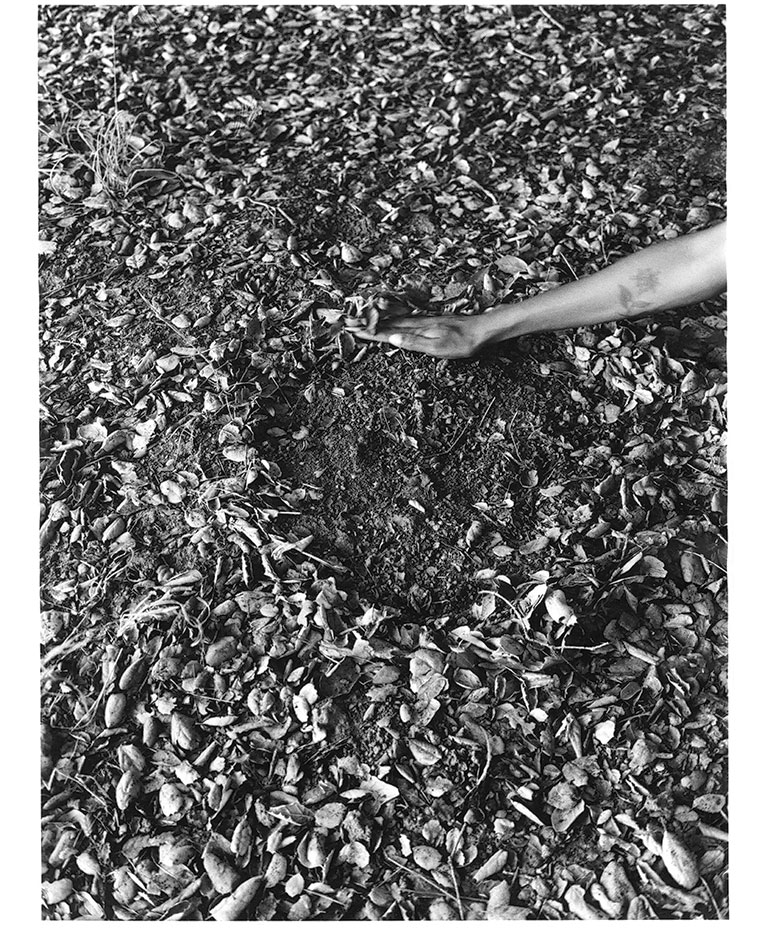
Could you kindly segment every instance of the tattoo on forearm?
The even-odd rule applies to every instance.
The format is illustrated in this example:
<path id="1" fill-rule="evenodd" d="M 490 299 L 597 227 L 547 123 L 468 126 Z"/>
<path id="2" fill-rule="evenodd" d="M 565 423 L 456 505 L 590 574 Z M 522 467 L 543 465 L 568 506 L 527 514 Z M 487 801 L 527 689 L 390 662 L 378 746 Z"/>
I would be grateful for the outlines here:
<path id="1" fill-rule="evenodd" d="M 646 292 L 655 292 L 659 284 L 658 273 L 648 268 L 642 268 L 634 275 L 633 279 L 637 285 L 637 292 L 640 295 Z"/>
<path id="2" fill-rule="evenodd" d="M 653 303 L 642 300 L 636 299 L 628 287 L 620 285 L 619 290 L 620 302 L 623 308 L 620 315 L 627 317 L 636 314 L 641 314 L 643 310 L 650 309 Z M 639 295 L 648 292 L 656 291 L 659 282 L 657 273 L 647 268 L 638 271 L 632 278 L 637 283 L 637 291 Z"/>

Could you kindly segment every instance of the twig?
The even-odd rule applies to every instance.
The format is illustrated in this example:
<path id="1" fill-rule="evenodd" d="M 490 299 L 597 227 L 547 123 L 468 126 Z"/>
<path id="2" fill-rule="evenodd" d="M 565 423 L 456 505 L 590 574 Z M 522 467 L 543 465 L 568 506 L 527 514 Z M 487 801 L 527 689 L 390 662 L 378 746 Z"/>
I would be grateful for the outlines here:
<path id="1" fill-rule="evenodd" d="M 573 269 L 565 254 L 561 253 L 560 256 L 563 260 L 567 266 L 574 278 L 574 280 L 578 280 L 578 276 Z"/>
<path id="2" fill-rule="evenodd" d="M 383 854 L 384 860 L 400 869 L 404 870 L 413 876 L 423 881 L 437 890 L 443 898 L 450 897 L 444 887 L 424 874 L 420 873 L 404 864 L 397 861 Z"/>
<path id="3" fill-rule="evenodd" d="M 701 878 L 702 882 L 706 890 L 712 904 L 715 910 L 718 920 L 722 920 L 723 917 L 712 892 L 709 886 L 707 881 L 702 876 Z"/>
<path id="4" fill-rule="evenodd" d="M 469 790 L 465 798 L 464 802 L 482 785 L 488 774 L 492 759 L 492 751 L 490 738 L 487 732 L 483 729 L 483 733 L 486 741 L 486 760 L 484 768 L 475 784 Z M 459 837 L 454 844 L 454 848 L 452 853 L 455 852 Z M 462 833 L 464 829 L 462 826 Z"/>
<path id="5" fill-rule="evenodd" d="M 612 646 L 610 642 L 605 642 L 592 646 L 587 646 L 569 645 L 564 641 L 559 646 L 561 651 L 566 650 L 596 651 L 601 649 L 608 648 Z"/>
<path id="6" fill-rule="evenodd" d="M 545 16 L 558 30 L 562 31 L 566 31 L 564 26 L 560 23 L 542 6 L 538 6 L 537 8 L 541 14 Z"/>
<path id="7" fill-rule="evenodd" d="M 524 51 L 516 46 L 512 45 L 512 49 L 514 53 L 530 59 L 530 60 L 538 62 L 542 60 L 531 54 Z"/>
<path id="8" fill-rule="evenodd" d="M 450 854 L 448 859 L 449 863 L 451 876 L 454 888 L 455 899 L 458 907 L 459 920 L 465 920 L 463 907 L 457 879 L 452 857 Z"/>

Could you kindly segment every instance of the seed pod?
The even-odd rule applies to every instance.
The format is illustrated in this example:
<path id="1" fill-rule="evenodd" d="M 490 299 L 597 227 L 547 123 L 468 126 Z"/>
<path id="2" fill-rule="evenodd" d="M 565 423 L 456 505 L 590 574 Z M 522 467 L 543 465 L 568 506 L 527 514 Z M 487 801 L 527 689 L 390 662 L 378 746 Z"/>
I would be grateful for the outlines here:
<path id="1" fill-rule="evenodd" d="M 264 875 L 266 886 L 271 888 L 282 882 L 287 872 L 287 860 L 284 855 L 277 853 L 273 855 Z"/>
<path id="2" fill-rule="evenodd" d="M 506 865 L 508 857 L 508 852 L 504 850 L 499 850 L 492 855 L 474 874 L 475 881 L 480 882 L 487 879 L 502 870 Z"/>
<path id="3" fill-rule="evenodd" d="M 563 622 L 570 622 L 574 615 L 574 611 L 568 604 L 565 596 L 562 591 L 556 589 L 551 591 L 546 595 L 544 603 L 548 614 L 554 621 Z"/>
<path id="4" fill-rule="evenodd" d="M 124 773 L 118 782 L 115 795 L 118 808 L 123 811 L 127 809 L 139 796 L 141 791 L 141 782 L 134 772 L 129 770 Z"/>
<path id="5" fill-rule="evenodd" d="M 48 858 L 48 862 L 51 867 L 56 868 L 60 867 L 73 856 L 76 856 L 77 833 L 72 828 L 66 828 L 62 832 L 54 848 L 51 852 Z"/>
<path id="6" fill-rule="evenodd" d="M 322 867 L 325 863 L 327 856 L 325 852 L 323 839 L 319 833 L 313 832 L 310 837 L 307 845 L 306 852 L 307 863 L 309 867 Z"/>
<path id="7" fill-rule="evenodd" d="M 186 795 L 178 786 L 172 783 L 166 783 L 161 786 L 158 796 L 161 812 L 166 817 L 172 817 L 178 814 L 184 810 L 186 803 Z"/>
<path id="8" fill-rule="evenodd" d="M 211 643 L 207 649 L 205 659 L 206 665 L 217 668 L 233 658 L 237 653 L 237 640 L 231 636 L 227 636 L 215 642 Z"/>
<path id="9" fill-rule="evenodd" d="M 624 902 L 614 902 L 599 883 L 593 883 L 590 889 L 591 896 L 598 904 L 603 912 L 609 917 L 615 919 L 620 919 L 623 913 L 624 907 Z"/>
<path id="10" fill-rule="evenodd" d="M 600 882 L 607 892 L 610 899 L 614 901 L 619 901 L 630 900 L 637 895 L 621 863 L 612 860 L 605 868 L 600 878 Z"/>
<path id="11" fill-rule="evenodd" d="M 583 887 L 578 885 L 571 885 L 565 895 L 565 898 L 571 913 L 579 919 L 588 920 L 596 920 L 601 918 L 601 912 L 588 904 L 585 899 L 585 891 Z"/>
<path id="12" fill-rule="evenodd" d="M 72 880 L 68 878 L 64 878 L 51 882 L 44 882 L 42 885 L 45 901 L 49 905 L 54 905 L 67 899 L 74 891 Z"/>
<path id="13" fill-rule="evenodd" d="M 128 700 L 124 693 L 117 692 L 110 695 L 107 700 L 104 712 L 105 724 L 108 729 L 113 728 L 120 724 L 125 715 L 128 705 Z"/>
<path id="14" fill-rule="evenodd" d="M 210 913 L 216 921 L 233 921 L 239 919 L 253 900 L 261 882 L 261 877 L 252 877 L 240 884 L 234 892 L 215 906 Z"/>
<path id="15" fill-rule="evenodd" d="M 192 720 L 187 716 L 180 713 L 173 713 L 171 717 L 171 740 L 174 745 L 185 751 L 193 750 L 199 745 L 200 737 Z"/>
<path id="16" fill-rule="evenodd" d="M 130 868 L 124 865 L 116 869 L 111 875 L 111 879 L 113 887 L 113 893 L 116 901 L 122 905 L 129 905 L 138 893 L 138 887 L 136 883 L 130 876 Z"/>
<path id="17" fill-rule="evenodd" d="M 115 540 L 125 531 L 126 525 L 124 519 L 120 516 L 116 517 L 102 533 L 102 541 L 107 542 Z"/>
<path id="18" fill-rule="evenodd" d="M 423 741 L 411 741 L 408 746 L 414 758 L 419 765 L 424 766 L 430 766 L 436 764 L 441 758 L 441 753 L 437 748 Z"/>
<path id="19" fill-rule="evenodd" d="M 78 855 L 75 862 L 80 870 L 84 873 L 91 876 L 101 876 L 101 866 L 99 862 L 91 852 L 84 851 Z"/>
<path id="20" fill-rule="evenodd" d="M 468 548 L 477 542 L 483 533 L 483 523 L 479 520 L 473 520 L 469 528 L 466 533 L 464 541 L 466 547 Z"/>
<path id="21" fill-rule="evenodd" d="M 55 539 L 58 533 L 59 528 L 59 524 L 54 522 L 47 518 L 40 527 L 39 536 L 39 544 L 41 549 L 43 549 Z"/>
<path id="22" fill-rule="evenodd" d="M 310 718 L 311 708 L 307 700 L 299 694 L 293 694 L 292 701 L 294 712 L 298 720 L 303 724 L 307 722 Z"/>
<path id="23" fill-rule="evenodd" d="M 128 256 L 132 254 L 134 250 L 136 242 L 135 238 L 132 235 L 128 234 L 123 237 L 117 253 L 121 256 Z"/>
<path id="24" fill-rule="evenodd" d="M 292 898 L 295 898 L 300 895 L 303 891 L 305 883 L 303 876 L 299 873 L 296 873 L 285 883 L 284 890 L 286 894 Z"/>
<path id="25" fill-rule="evenodd" d="M 209 391 L 206 391 L 204 395 L 204 411 L 212 414 L 218 412 L 221 408 L 223 404 L 221 400 L 215 395 Z"/>
<path id="26" fill-rule="evenodd" d="M 131 744 L 126 745 L 121 745 L 118 749 L 118 764 L 123 772 L 132 772 L 138 776 L 144 771 L 146 763 L 145 759 L 138 746 Z"/>
<path id="27" fill-rule="evenodd" d="M 120 678 L 118 684 L 119 688 L 125 692 L 132 692 L 138 689 L 144 681 L 147 671 L 147 662 L 145 657 L 141 656 L 135 660 L 125 669 Z"/>
<path id="28" fill-rule="evenodd" d="M 245 857 L 250 850 L 253 840 L 253 830 L 247 818 L 244 817 L 235 828 L 232 837 L 230 845 L 232 853 L 238 858 Z"/>
<path id="29" fill-rule="evenodd" d="M 152 747 L 159 736 L 161 728 L 159 721 L 152 715 L 146 717 L 143 723 L 142 742 L 146 747 Z"/>
<path id="30" fill-rule="evenodd" d="M 670 832 L 665 830 L 662 842 L 662 859 L 669 874 L 682 887 L 689 890 L 695 887 L 699 880 L 699 872 L 695 857 L 679 837 Z"/>
<path id="31" fill-rule="evenodd" d="M 225 894 L 231 893 L 240 879 L 239 873 L 226 858 L 222 847 L 215 836 L 207 844 L 203 854 L 203 866 L 211 881 L 214 888 L 218 893 Z"/>

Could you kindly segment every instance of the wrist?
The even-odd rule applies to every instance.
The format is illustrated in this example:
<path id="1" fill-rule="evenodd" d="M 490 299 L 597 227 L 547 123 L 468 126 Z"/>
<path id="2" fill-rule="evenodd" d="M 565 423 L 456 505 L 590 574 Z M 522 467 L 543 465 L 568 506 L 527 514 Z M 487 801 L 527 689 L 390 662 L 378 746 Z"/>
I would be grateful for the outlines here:
<path id="1" fill-rule="evenodd" d="M 483 314 L 477 317 L 480 323 L 480 338 L 482 346 L 486 346 L 510 339 L 525 334 L 524 325 L 524 313 L 522 309 L 522 304 L 505 304 L 501 303 L 494 307 Z"/>

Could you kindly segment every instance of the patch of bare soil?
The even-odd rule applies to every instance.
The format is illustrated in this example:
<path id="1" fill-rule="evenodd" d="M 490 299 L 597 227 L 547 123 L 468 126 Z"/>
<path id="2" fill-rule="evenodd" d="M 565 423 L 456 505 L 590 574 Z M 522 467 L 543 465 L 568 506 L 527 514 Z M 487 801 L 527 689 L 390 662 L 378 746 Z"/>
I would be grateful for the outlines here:
<path id="1" fill-rule="evenodd" d="M 523 543 L 537 518 L 535 482 L 545 481 L 566 459 L 561 437 L 550 418 L 561 388 L 554 380 L 544 381 L 532 360 L 499 358 L 446 367 L 429 358 L 394 357 L 378 352 L 335 374 L 316 377 L 296 404 L 284 434 L 274 436 L 272 454 L 288 482 L 306 493 L 293 529 L 298 536 L 314 535 L 312 550 L 322 556 L 333 554 L 353 569 L 360 590 L 373 601 L 395 606 L 416 617 L 462 614 L 474 593 L 473 573 L 483 561 L 480 555 L 468 548 L 464 537 L 474 521 L 480 522 L 483 533 L 478 550 L 499 534 L 510 547 Z M 499 567 L 515 567 L 508 557 L 501 557 Z"/>

